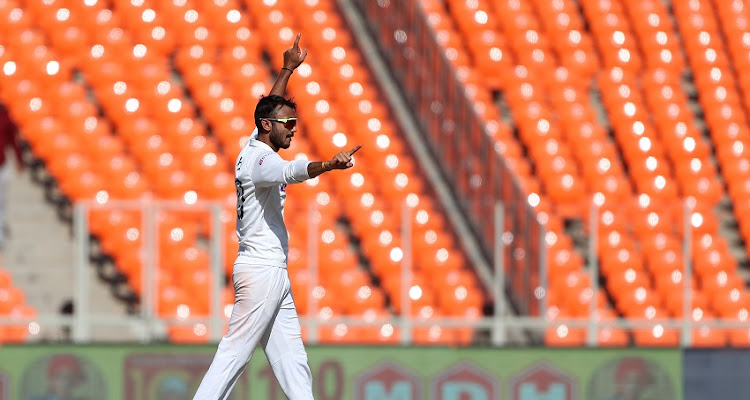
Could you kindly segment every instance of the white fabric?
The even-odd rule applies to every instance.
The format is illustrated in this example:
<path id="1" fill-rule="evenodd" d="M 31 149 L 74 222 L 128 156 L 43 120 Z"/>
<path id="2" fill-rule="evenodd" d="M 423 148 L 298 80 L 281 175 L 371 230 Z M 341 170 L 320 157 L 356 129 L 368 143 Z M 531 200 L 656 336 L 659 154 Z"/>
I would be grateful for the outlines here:
<path id="1" fill-rule="evenodd" d="M 251 139 L 238 156 L 235 169 L 237 192 L 237 232 L 240 243 L 238 257 L 235 263 L 235 272 L 238 265 L 250 264 L 286 268 L 288 248 L 288 235 L 283 216 L 283 211 L 287 184 L 299 183 L 310 178 L 307 169 L 310 162 L 305 160 L 285 161 L 265 143 Z"/>
<path id="2" fill-rule="evenodd" d="M 288 246 L 288 235 L 283 217 L 286 185 L 309 180 L 308 161 L 285 161 L 266 144 L 251 138 L 238 156 L 235 168 L 237 195 L 237 230 L 240 240 L 239 253 L 234 265 L 233 279 L 236 298 L 230 319 L 229 333 L 222 338 L 214 358 L 195 395 L 193 400 L 225 400 L 249 362 L 257 345 L 261 344 L 276 377 L 287 397 L 292 400 L 312 400 L 312 375 L 308 364 L 286 265 Z"/>
<path id="3" fill-rule="evenodd" d="M 291 286 L 287 269 L 264 266 L 244 265 L 241 272 L 234 272 L 233 276 L 236 298 L 230 319 L 229 331 L 219 344 L 217 352 L 195 395 L 193 400 L 223 400 L 227 399 L 238 378 L 245 369 L 257 345 L 261 344 L 276 377 L 287 398 L 291 400 L 312 400 L 312 375 L 307 362 L 307 356 L 302 340 L 299 322 L 291 291 Z"/>

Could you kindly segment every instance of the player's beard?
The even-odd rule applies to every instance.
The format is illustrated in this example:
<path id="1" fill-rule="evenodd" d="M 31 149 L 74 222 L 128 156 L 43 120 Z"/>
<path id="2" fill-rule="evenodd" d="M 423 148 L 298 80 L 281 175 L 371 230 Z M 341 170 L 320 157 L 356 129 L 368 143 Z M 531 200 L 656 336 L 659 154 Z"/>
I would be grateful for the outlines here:
<path id="1" fill-rule="evenodd" d="M 285 149 L 290 147 L 291 141 L 287 142 L 287 136 L 292 135 L 290 131 L 285 128 L 280 128 L 276 126 L 273 126 L 270 134 L 269 138 L 271 142 L 276 148 L 281 149 Z"/>

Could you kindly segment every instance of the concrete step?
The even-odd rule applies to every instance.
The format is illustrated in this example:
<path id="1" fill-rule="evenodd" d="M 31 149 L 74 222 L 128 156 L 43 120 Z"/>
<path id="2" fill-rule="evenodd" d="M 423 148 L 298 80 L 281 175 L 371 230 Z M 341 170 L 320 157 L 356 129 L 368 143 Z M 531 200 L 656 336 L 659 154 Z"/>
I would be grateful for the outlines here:
<path id="1" fill-rule="evenodd" d="M 12 171 L 8 196 L 7 217 L 10 233 L 4 244 L 0 266 L 11 274 L 14 285 L 24 291 L 27 304 L 35 308 L 42 317 L 46 315 L 59 316 L 64 305 L 75 298 L 76 284 L 74 270 L 74 242 L 70 225 L 60 220 L 55 207 L 47 202 L 42 185 L 33 182 L 28 171 L 22 172 Z M 88 265 L 86 271 L 89 281 L 90 294 L 89 308 L 91 312 L 109 316 L 118 315 L 127 316 L 125 305 L 112 296 L 110 286 L 100 281 L 93 266 Z M 92 329 L 91 338 L 96 341 L 128 341 L 137 339 L 138 335 L 130 329 L 125 329 L 121 326 L 103 326 Z M 56 341 L 69 339 L 65 329 L 49 325 L 45 326 L 42 318 L 40 334 L 31 340 Z"/>

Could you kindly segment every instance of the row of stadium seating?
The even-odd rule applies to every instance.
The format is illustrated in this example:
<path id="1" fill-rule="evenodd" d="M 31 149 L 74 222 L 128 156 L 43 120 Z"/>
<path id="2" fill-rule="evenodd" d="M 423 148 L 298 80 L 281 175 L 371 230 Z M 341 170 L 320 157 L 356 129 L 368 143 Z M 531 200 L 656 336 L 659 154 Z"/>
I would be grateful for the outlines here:
<path id="1" fill-rule="evenodd" d="M 538 211 L 552 214 L 547 225 L 550 278 L 550 319 L 587 315 L 592 295 L 588 278 L 582 271 L 583 259 L 573 251 L 572 240 L 563 230 L 562 217 L 581 218 L 588 228 L 590 199 L 597 205 L 597 253 L 612 305 L 603 293 L 597 293 L 598 317 L 606 321 L 619 314 L 628 318 L 657 320 L 682 316 L 683 254 L 681 245 L 687 217 L 691 231 L 691 260 L 694 267 L 692 317 L 697 322 L 718 318 L 746 320 L 750 299 L 727 242 L 720 236 L 714 208 L 724 197 L 723 177 L 744 237 L 747 231 L 746 201 L 743 195 L 749 165 L 744 153 L 748 130 L 741 97 L 732 68 L 739 71 L 747 52 L 747 10 L 738 2 L 715 2 L 719 16 L 727 22 L 719 24 L 710 1 L 673 2 L 678 28 L 663 2 L 655 0 L 632 2 L 613 0 L 583 0 L 578 3 L 570 0 L 450 0 L 446 2 L 421 0 L 426 17 L 484 120 L 528 192 L 542 195 Z M 722 331 L 696 327 L 693 336 L 695 346 L 750 345 L 748 330 Z M 682 78 L 690 66 L 713 144 L 703 134 L 690 107 Z M 677 330 L 646 329 L 633 331 L 635 345 L 678 345 Z M 546 332 L 547 345 L 582 345 L 585 331 L 560 326 Z M 494 103 L 493 91 L 503 93 L 518 132 L 499 122 L 500 110 Z M 601 345 L 622 345 L 628 340 L 624 330 L 602 329 L 598 336 Z M 590 95 L 599 91 L 607 120 L 602 123 Z M 732 54 L 730 59 L 721 43 L 719 25 L 725 28 Z M 721 173 L 711 159 L 714 145 Z"/>
<path id="2" fill-rule="evenodd" d="M 411 206 L 414 275 L 411 313 L 422 318 L 480 315 L 484 299 L 475 276 L 464 258 L 396 126 L 332 1 L 308 0 L 298 3 L 251 0 L 91 1 L 81 2 L 8 0 L 0 3 L 0 61 L 3 75 L 0 95 L 34 153 L 70 201 L 92 200 L 101 205 L 90 213 L 90 229 L 137 295 L 143 289 L 144 237 L 142 212 L 107 206 L 113 200 L 161 199 L 182 201 L 188 206 L 204 199 L 223 203 L 222 225 L 227 242 L 224 253 L 226 275 L 230 275 L 237 244 L 234 229 L 235 192 L 232 171 L 235 156 L 255 126 L 251 114 L 258 97 L 270 91 L 273 71 L 282 65 L 281 52 L 290 46 L 297 31 L 301 31 L 310 55 L 290 80 L 289 92 L 298 102 L 302 128 L 284 157 L 322 159 L 359 143 L 364 147 L 357 157 L 361 167 L 289 187 L 286 216 L 291 234 L 289 267 L 300 314 L 311 313 L 307 300 L 312 290 L 321 316 L 387 317 L 401 310 L 401 204 Z M 197 239 L 211 233 L 207 214 L 187 209 L 158 212 L 158 314 L 167 317 L 207 316 L 209 308 L 209 256 Z M 391 327 L 361 328 L 338 326 L 320 330 L 324 342 L 396 342 L 400 333 Z M 472 339 L 472 329 L 415 328 L 415 339 L 421 343 L 465 343 Z M 317 249 L 320 275 L 314 288 L 308 272 L 307 226 L 312 203 L 318 218 Z M 209 339 L 204 324 L 190 327 L 170 327 L 170 339 L 176 342 L 201 342 Z M 350 244 L 349 233 L 335 227 L 340 217 L 346 217 L 376 280 L 358 266 L 360 257 Z M 225 293 L 224 304 L 233 302 L 231 289 Z M 263 56 L 271 55 L 270 69 Z"/>

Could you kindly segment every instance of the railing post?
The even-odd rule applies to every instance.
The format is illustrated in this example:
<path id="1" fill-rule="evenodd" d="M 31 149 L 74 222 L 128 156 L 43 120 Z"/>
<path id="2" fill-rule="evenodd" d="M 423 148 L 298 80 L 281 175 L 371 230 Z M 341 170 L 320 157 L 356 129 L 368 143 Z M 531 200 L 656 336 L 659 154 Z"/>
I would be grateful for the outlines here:
<path id="1" fill-rule="evenodd" d="M 534 222 L 539 224 L 539 256 L 538 260 L 539 266 L 539 285 L 537 295 L 537 297 L 540 303 L 540 316 L 546 318 L 548 302 L 548 285 L 549 287 L 548 276 L 547 249 L 546 244 L 546 225 L 538 223 L 535 216 Z"/>
<path id="2" fill-rule="evenodd" d="M 317 299 L 315 295 L 315 290 L 318 284 L 318 264 L 319 226 L 317 206 L 317 202 L 313 201 L 311 204 L 308 217 L 308 280 L 309 284 L 308 297 L 308 321 L 307 325 L 308 333 L 308 341 L 312 344 L 317 344 L 318 338 L 318 314 Z"/>
<path id="3" fill-rule="evenodd" d="M 683 321 L 681 333 L 681 343 L 682 347 L 690 347 L 692 339 L 691 331 L 692 325 L 692 288 L 691 284 L 692 278 L 691 252 L 692 238 L 692 214 L 693 208 L 692 199 L 688 198 L 685 202 L 684 207 L 684 220 L 683 255 L 684 263 L 683 286 Z"/>
<path id="4" fill-rule="evenodd" d="M 401 246 L 403 254 L 402 260 L 401 283 L 401 341 L 404 346 L 411 344 L 411 303 L 410 292 L 412 281 L 411 271 L 412 267 L 412 253 L 411 238 L 412 232 L 411 223 L 412 211 L 410 206 L 405 202 L 402 207 L 402 244 Z"/>
<path id="5" fill-rule="evenodd" d="M 141 281 L 143 297 L 141 303 L 141 315 L 147 329 L 145 329 L 147 341 L 151 342 L 155 333 L 154 325 L 155 303 L 155 295 L 156 291 L 154 286 L 158 284 L 157 282 L 156 269 L 158 264 L 157 260 L 156 249 L 157 234 L 155 204 L 151 201 L 147 201 L 143 203 L 142 214 L 142 239 L 141 243 L 145 246 L 145 258 L 142 265 L 142 281 Z"/>
<path id="6" fill-rule="evenodd" d="M 75 249 L 75 260 L 74 269 L 76 290 L 75 297 L 75 314 L 73 334 L 73 340 L 77 343 L 84 343 L 90 340 L 89 288 L 88 269 L 87 271 L 89 249 L 88 236 L 88 212 L 89 208 L 86 204 L 80 203 L 75 203 L 73 207 L 74 239 L 76 244 Z"/>
<path id="7" fill-rule="evenodd" d="M 494 213 L 494 265 L 495 269 L 494 292 L 494 307 L 495 311 L 494 320 L 494 325 L 492 331 L 492 344 L 495 346 L 504 346 L 507 336 L 506 331 L 507 327 L 504 323 L 505 313 L 505 294 L 504 296 L 505 282 L 504 258 L 505 250 L 503 240 L 503 236 L 505 228 L 504 221 L 504 208 L 502 202 L 495 202 Z"/>
<path id="8" fill-rule="evenodd" d="M 594 199 L 591 204 L 590 215 L 590 239 L 588 251 L 589 265 L 589 273 L 592 295 L 589 305 L 589 322 L 587 330 L 587 346 L 592 347 L 597 346 L 597 322 L 596 318 L 597 308 L 597 297 L 599 289 L 599 268 L 597 256 L 598 236 L 598 228 L 599 206 Z"/>
<path id="9" fill-rule="evenodd" d="M 220 204 L 212 204 L 210 208 L 213 234 L 210 243 L 212 277 L 211 281 L 212 285 L 211 296 L 211 318 L 210 322 L 211 340 L 218 343 L 222 336 L 222 316 L 223 312 L 222 301 L 223 300 L 222 291 L 224 277 L 223 268 L 223 228 L 221 220 L 221 216 L 222 210 Z"/>

